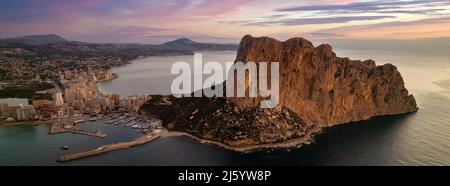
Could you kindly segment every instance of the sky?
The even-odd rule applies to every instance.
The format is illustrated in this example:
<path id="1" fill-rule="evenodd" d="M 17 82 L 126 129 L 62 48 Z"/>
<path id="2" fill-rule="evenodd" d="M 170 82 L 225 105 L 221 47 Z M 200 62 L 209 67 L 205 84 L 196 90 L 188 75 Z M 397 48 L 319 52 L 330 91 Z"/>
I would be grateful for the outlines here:
<path id="1" fill-rule="evenodd" d="M 343 39 L 354 40 L 408 40 L 450 38 L 450 0 L 125 0 L 1 0 L 0 5 L 0 38 L 14 37 L 33 34 L 58 34 L 70 40 L 90 42 L 151 43 L 160 43 L 178 38 L 185 37 L 198 41 L 205 42 L 236 43 L 246 34 L 250 34 L 254 36 L 268 36 L 283 40 L 293 37 L 302 37 L 310 39 L 323 40 Z"/>

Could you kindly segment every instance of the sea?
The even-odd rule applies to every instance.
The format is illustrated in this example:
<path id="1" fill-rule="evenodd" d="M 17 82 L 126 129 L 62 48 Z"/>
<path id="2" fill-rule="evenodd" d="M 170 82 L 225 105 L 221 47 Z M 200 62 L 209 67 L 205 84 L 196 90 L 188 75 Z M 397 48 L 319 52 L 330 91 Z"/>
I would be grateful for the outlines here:
<path id="1" fill-rule="evenodd" d="M 391 63 L 397 66 L 403 77 L 407 88 L 415 96 L 419 109 L 417 113 L 394 116 L 377 117 L 366 121 L 352 123 L 329 128 L 314 137 L 314 143 L 297 149 L 265 151 L 248 153 L 238 153 L 222 149 L 213 145 L 201 144 L 187 137 L 165 137 L 141 146 L 65 163 L 56 162 L 59 156 L 96 148 L 101 145 L 134 139 L 140 135 L 134 130 L 120 126 L 109 125 L 100 121 L 78 124 L 81 128 L 89 130 L 100 130 L 107 134 L 107 138 L 98 138 L 81 135 L 71 134 L 48 135 L 49 125 L 23 125 L 0 127 L 0 165 L 53 165 L 60 166 L 83 165 L 182 165 L 200 166 L 217 165 L 291 166 L 300 165 L 450 165 L 450 40 L 420 40 L 418 41 L 338 41 L 331 43 L 337 56 L 344 56 L 353 59 L 373 59 L 379 64 Z M 100 90 L 106 93 L 117 93 L 123 97 L 147 94 L 170 94 L 171 81 L 177 76 L 170 73 L 172 64 L 182 61 L 193 64 L 193 55 L 180 56 L 150 57 L 133 61 L 129 64 L 111 69 L 120 77 L 111 81 L 98 83 Z M 203 63 L 213 61 L 221 63 L 233 62 L 236 56 L 236 51 L 223 51 L 219 52 L 203 51 Z M 61 146 L 70 146 L 70 150 L 61 150 Z"/>

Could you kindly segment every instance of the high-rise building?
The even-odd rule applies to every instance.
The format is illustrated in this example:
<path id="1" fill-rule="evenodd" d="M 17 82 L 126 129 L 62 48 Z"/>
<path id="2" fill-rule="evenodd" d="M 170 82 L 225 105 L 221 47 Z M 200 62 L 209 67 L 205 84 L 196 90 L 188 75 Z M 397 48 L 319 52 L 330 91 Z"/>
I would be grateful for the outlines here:
<path id="1" fill-rule="evenodd" d="M 57 92 L 52 95 L 55 106 L 62 106 L 64 103 L 63 96 L 62 98 L 62 94 L 61 92 Z"/>
<path id="2" fill-rule="evenodd" d="M 121 104 L 120 103 L 120 95 L 118 94 L 111 94 L 111 99 L 112 99 L 114 104 L 117 105 Z"/>
<path id="3" fill-rule="evenodd" d="M 75 100 L 85 100 L 88 96 L 86 95 L 88 95 L 87 91 L 88 92 L 85 88 L 76 88 L 75 91 Z"/>
<path id="4" fill-rule="evenodd" d="M 64 74 L 65 79 L 70 80 L 72 77 L 72 71 L 70 70 L 66 70 L 65 69 Z"/>
<path id="5" fill-rule="evenodd" d="M 75 99 L 75 93 L 74 89 L 70 88 L 66 88 L 65 91 L 65 102 L 69 103 L 69 104 L 73 103 L 73 102 Z"/>
<path id="6" fill-rule="evenodd" d="M 15 120 L 20 121 L 30 120 L 35 118 L 36 114 L 34 107 L 31 105 L 27 105 L 23 106 L 19 106 L 16 110 Z"/>
<path id="7" fill-rule="evenodd" d="M 9 117 L 8 107 L 8 103 L 0 102 L 0 118 L 4 118 Z"/>
<path id="8" fill-rule="evenodd" d="M 79 76 L 78 79 L 78 83 L 84 85 L 85 84 L 85 80 L 84 76 Z"/>
<path id="9" fill-rule="evenodd" d="M 88 66 L 87 69 L 87 73 L 89 74 L 93 73 L 91 66 Z"/>
<path id="10" fill-rule="evenodd" d="M 65 78 L 64 75 L 60 74 L 62 75 L 59 75 L 59 81 L 60 83 L 64 83 L 65 82 Z"/>
<path id="11" fill-rule="evenodd" d="M 97 81 L 96 75 L 94 73 L 90 73 L 88 76 L 88 81 L 93 82 Z"/>

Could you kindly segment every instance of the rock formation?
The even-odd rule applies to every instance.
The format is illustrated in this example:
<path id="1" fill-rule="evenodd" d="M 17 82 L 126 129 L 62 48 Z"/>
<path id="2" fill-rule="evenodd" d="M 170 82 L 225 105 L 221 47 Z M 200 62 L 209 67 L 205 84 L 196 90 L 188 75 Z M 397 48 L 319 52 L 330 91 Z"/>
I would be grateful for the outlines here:
<path id="1" fill-rule="evenodd" d="M 162 119 L 165 126 L 172 130 L 184 131 L 201 138 L 214 141 L 218 141 L 230 146 L 235 147 L 264 144 L 269 144 L 286 141 L 292 139 L 304 137 L 320 130 L 320 127 L 305 121 L 288 109 L 284 108 L 279 111 L 257 108 L 239 111 L 234 107 L 224 98 L 191 97 L 179 98 L 171 97 L 152 96 L 152 99 L 144 105 L 140 111 L 155 115 Z"/>
<path id="2" fill-rule="evenodd" d="M 316 48 L 307 40 L 300 38 L 295 38 L 282 42 L 266 37 L 257 38 L 247 35 L 241 41 L 236 60 L 238 62 L 280 62 L 280 101 L 278 107 L 273 109 L 261 109 L 259 102 L 260 98 L 218 98 L 194 97 L 176 98 L 172 96 L 155 96 L 142 107 L 141 111 L 159 116 L 170 129 L 188 132 L 200 138 L 221 142 L 232 147 L 255 146 L 289 141 L 295 139 L 309 139 L 311 134 L 317 132 L 323 127 L 363 120 L 382 115 L 390 115 L 414 112 L 418 109 L 413 96 L 409 94 L 404 85 L 403 79 L 395 66 L 389 64 L 378 66 L 372 60 L 358 61 L 337 57 L 329 45 L 322 45 Z"/>
<path id="3" fill-rule="evenodd" d="M 238 51 L 236 61 L 247 62 L 279 62 L 280 68 L 280 106 L 288 108 L 305 120 L 323 126 L 330 126 L 368 119 L 374 116 L 401 114 L 418 111 L 414 97 L 408 93 L 400 73 L 395 66 L 388 64 L 376 66 L 373 60 L 359 61 L 337 57 L 330 45 L 325 44 L 315 47 L 308 40 L 301 38 L 294 38 L 281 42 L 275 39 L 266 37 L 255 38 L 247 34 L 242 40 Z M 246 98 L 233 98 L 231 102 L 241 110 L 252 109 L 259 106 L 258 99 Z"/>

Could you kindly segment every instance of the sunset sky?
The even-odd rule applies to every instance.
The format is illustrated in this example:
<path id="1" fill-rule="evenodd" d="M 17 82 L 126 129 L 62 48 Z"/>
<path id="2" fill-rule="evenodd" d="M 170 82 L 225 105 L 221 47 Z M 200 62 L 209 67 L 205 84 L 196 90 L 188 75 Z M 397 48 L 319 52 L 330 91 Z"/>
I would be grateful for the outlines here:
<path id="1" fill-rule="evenodd" d="M 372 40 L 450 38 L 450 0 L 374 0 L 366 1 L 344 0 L 165 0 L 82 0 L 78 1 L 58 0 L 1 0 L 0 5 L 0 38 L 12 37 L 24 35 L 54 33 L 72 40 L 91 42 L 125 42 L 158 43 L 182 37 L 187 37 L 198 41 L 209 42 L 238 42 L 241 37 L 246 34 L 251 34 L 255 36 L 271 36 L 282 40 L 297 36 L 315 39 L 367 39 Z"/>

